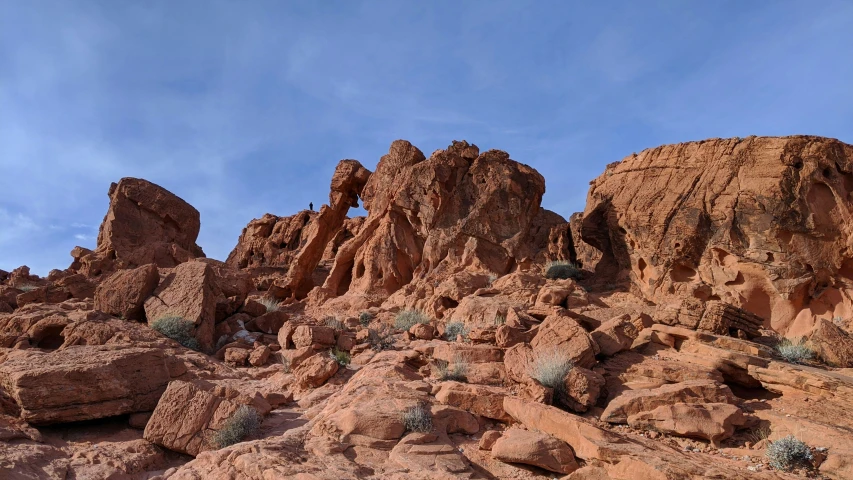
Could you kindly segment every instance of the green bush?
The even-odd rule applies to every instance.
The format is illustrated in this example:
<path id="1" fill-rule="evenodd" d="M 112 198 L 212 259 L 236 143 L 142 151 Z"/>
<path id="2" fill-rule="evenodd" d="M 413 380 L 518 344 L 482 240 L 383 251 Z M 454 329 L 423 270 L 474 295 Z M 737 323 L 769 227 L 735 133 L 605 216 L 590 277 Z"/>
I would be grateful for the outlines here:
<path id="1" fill-rule="evenodd" d="M 549 279 L 573 279 L 577 280 L 581 278 L 583 272 L 574 264 L 567 261 L 551 261 L 546 264 L 544 271 L 545 277 Z"/>
<path id="2" fill-rule="evenodd" d="M 273 298 L 268 297 L 264 297 L 256 301 L 266 308 L 266 312 L 271 312 L 279 310 L 280 306 L 279 301 Z"/>
<path id="3" fill-rule="evenodd" d="M 467 326 L 462 322 L 450 322 L 446 324 L 445 329 L 445 338 L 449 341 L 456 341 L 457 337 L 461 335 L 463 338 L 463 340 L 467 340 L 469 330 Z"/>
<path id="4" fill-rule="evenodd" d="M 544 386 L 554 389 L 557 398 L 562 399 L 566 397 L 567 393 L 565 385 L 565 378 L 573 367 L 573 362 L 568 354 L 561 350 L 554 349 L 538 354 L 531 365 L 529 375 L 534 379 Z"/>
<path id="5" fill-rule="evenodd" d="M 437 378 L 441 381 L 449 380 L 452 381 L 466 382 L 467 378 L 466 376 L 468 368 L 468 364 L 466 361 L 456 358 L 452 364 L 442 360 L 436 360 L 436 366 Z"/>
<path id="6" fill-rule="evenodd" d="M 325 317 L 323 322 L 325 326 L 329 327 L 337 331 L 341 331 L 345 330 L 345 325 L 339 320 L 333 316 Z"/>
<path id="7" fill-rule="evenodd" d="M 366 312 L 361 312 L 359 315 L 359 324 L 364 327 L 367 327 L 370 323 L 373 318 L 373 317 L 370 313 L 365 311 Z"/>
<path id="8" fill-rule="evenodd" d="M 768 459 L 771 466 L 778 470 L 789 470 L 796 466 L 809 466 L 809 463 L 813 458 L 812 452 L 806 444 L 792 435 L 790 435 L 781 439 L 771 442 L 767 449 L 765 454 Z"/>
<path id="9" fill-rule="evenodd" d="M 350 353 L 344 350 L 341 350 L 336 347 L 329 351 L 330 357 L 334 360 L 341 366 L 346 366 L 350 364 L 351 358 Z"/>
<path id="10" fill-rule="evenodd" d="M 178 316 L 168 315 L 160 318 L 151 324 L 151 328 L 157 331 L 167 337 L 178 342 L 183 346 L 190 349 L 200 351 L 200 345 L 197 339 L 193 335 L 194 323 Z"/>
<path id="11" fill-rule="evenodd" d="M 396 315 L 394 326 L 397 330 L 408 331 L 414 324 L 427 324 L 431 320 L 424 313 L 418 310 L 403 310 Z"/>
<path id="12" fill-rule="evenodd" d="M 375 329 L 368 329 L 368 342 L 373 350 L 378 351 L 387 350 L 392 348 L 394 343 L 394 337 L 393 339 L 394 331 L 388 324 L 383 324 Z"/>
<path id="13" fill-rule="evenodd" d="M 790 363 L 800 364 L 804 364 L 815 358 L 816 354 L 814 350 L 806 343 L 805 339 L 801 338 L 796 342 L 786 338 L 780 341 L 775 347 L 776 352 L 786 361 Z"/>
<path id="14" fill-rule="evenodd" d="M 431 414 L 427 407 L 422 403 L 418 403 L 417 405 L 410 407 L 403 412 L 401 416 L 402 423 L 405 425 L 406 431 L 428 433 L 432 431 L 433 427 Z"/>
<path id="15" fill-rule="evenodd" d="M 224 424 L 220 430 L 214 435 L 213 442 L 217 448 L 222 448 L 239 443 L 247 437 L 257 432 L 261 423 L 261 416 L 252 408 L 245 405 L 241 405 Z"/>

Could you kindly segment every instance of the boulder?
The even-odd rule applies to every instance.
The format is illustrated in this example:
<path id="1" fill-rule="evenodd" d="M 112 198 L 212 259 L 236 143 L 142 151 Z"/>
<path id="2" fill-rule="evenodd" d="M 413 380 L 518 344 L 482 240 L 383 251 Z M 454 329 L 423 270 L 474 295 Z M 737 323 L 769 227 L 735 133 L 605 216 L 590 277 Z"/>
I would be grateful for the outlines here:
<path id="1" fill-rule="evenodd" d="M 634 341 L 639 335 L 639 331 L 633 322 L 629 314 L 624 314 L 603 323 L 591 333 L 591 336 L 598 346 L 601 355 L 610 356 L 630 348 Z"/>
<path id="2" fill-rule="evenodd" d="M 237 409 L 239 405 L 209 393 L 190 382 L 172 381 L 161 397 L 144 429 L 143 438 L 148 441 L 174 451 L 196 456 L 202 452 L 216 448 L 211 442 L 213 435 L 218 431 Z"/>
<path id="3" fill-rule="evenodd" d="M 95 292 L 94 304 L 95 308 L 108 314 L 129 320 L 142 320 L 144 316 L 144 302 L 156 289 L 160 280 L 157 264 L 147 264 L 134 269 L 122 270 L 115 272 L 99 284 Z"/>
<path id="4" fill-rule="evenodd" d="M 835 367 L 848 368 L 853 367 L 853 336 L 841 328 L 831 321 L 824 319 L 818 319 L 814 329 L 808 338 L 810 343 L 814 348 L 819 358 L 825 363 Z"/>
<path id="5" fill-rule="evenodd" d="M 566 394 L 568 398 L 562 399 L 572 409 L 578 412 L 585 412 L 591 407 L 595 405 L 605 388 L 606 381 L 602 375 L 593 371 L 580 367 L 573 367 L 569 372 L 564 380 Z"/>
<path id="6" fill-rule="evenodd" d="M 307 347 L 312 347 L 317 350 L 327 348 L 336 344 L 335 333 L 334 329 L 325 326 L 301 325 L 295 328 L 292 337 L 293 342 L 296 348 Z"/>
<path id="7" fill-rule="evenodd" d="M 451 381 L 441 382 L 435 394 L 436 400 L 445 405 L 453 406 L 467 411 L 474 414 L 504 422 L 508 422 L 510 418 L 504 410 L 503 405 L 503 400 L 506 395 L 503 389 L 481 385 L 472 385 Z"/>
<path id="8" fill-rule="evenodd" d="M 153 263 L 162 268 L 170 268 L 193 258 L 205 256 L 202 250 L 195 242 L 200 228 L 200 220 L 198 211 L 180 198 L 163 188 L 145 180 L 133 178 L 123 178 L 117 183 L 111 184 L 109 191 L 110 203 L 108 211 L 100 227 L 96 251 L 80 249 L 74 265 L 79 265 L 78 270 L 88 276 L 95 276 L 112 270 L 133 268 Z"/>
<path id="9" fill-rule="evenodd" d="M 714 381 L 704 380 L 693 380 L 666 385 L 651 389 L 627 390 L 612 400 L 601 415 L 601 420 L 612 423 L 626 423 L 629 416 L 653 410 L 659 406 L 680 403 L 698 404 L 703 403 L 717 403 L 736 404 L 738 400 L 727 386 Z"/>
<path id="10" fill-rule="evenodd" d="M 271 349 L 265 345 L 257 347 L 249 354 L 248 361 L 252 366 L 258 367 L 262 366 L 266 364 L 269 358 L 271 353 Z"/>
<path id="11" fill-rule="evenodd" d="M 503 360 L 503 350 L 499 348 L 487 345 L 474 345 L 459 343 L 448 343 L 444 342 L 435 347 L 433 354 L 433 358 L 451 363 L 459 361 L 473 363 L 499 362 Z"/>
<path id="12" fill-rule="evenodd" d="M 246 366 L 251 352 L 249 349 L 243 348 L 227 348 L 224 353 L 224 362 L 230 366 L 237 367 L 241 367 Z"/>
<path id="13" fill-rule="evenodd" d="M 501 435 L 491 448 L 492 457 L 503 462 L 514 463 L 520 463 L 534 466 L 557 473 L 567 474 L 577 470 L 579 466 L 570 447 L 564 442 L 544 433 L 514 428 L 510 428 Z"/>
<path id="14" fill-rule="evenodd" d="M 595 356 L 598 352 L 598 346 L 580 324 L 570 317 L 558 314 L 552 314 L 547 317 L 538 328 L 538 332 L 530 343 L 536 353 L 558 350 L 567 354 L 572 360 L 574 365 L 589 369 L 596 363 Z"/>
<path id="15" fill-rule="evenodd" d="M 88 420 L 153 410 L 170 377 L 163 350 L 156 348 L 122 348 L 114 346 L 74 346 L 47 353 L 35 349 L 11 352 L 0 366 L 0 384 L 21 409 L 21 418 L 34 425 L 43 425 Z"/>
<path id="16" fill-rule="evenodd" d="M 501 432 L 494 430 L 490 430 L 485 432 L 484 432 L 478 444 L 479 449 L 482 450 L 490 451 L 494 445 L 497 440 L 501 437 Z"/>
<path id="17" fill-rule="evenodd" d="M 689 404 L 685 403 L 676 403 L 669 405 L 662 405 L 650 411 L 639 412 L 628 417 L 627 422 L 631 427 L 642 429 L 650 429 L 660 432 L 680 436 L 698 438 L 709 440 L 713 446 L 719 448 L 721 441 L 731 437 L 737 427 L 746 425 L 746 418 L 739 407 L 726 403 Z"/>
<path id="18" fill-rule="evenodd" d="M 319 353 L 312 356 L 298 365 L 294 372 L 298 385 L 304 388 L 316 388 L 321 386 L 339 370 L 339 364 L 327 354 Z"/>

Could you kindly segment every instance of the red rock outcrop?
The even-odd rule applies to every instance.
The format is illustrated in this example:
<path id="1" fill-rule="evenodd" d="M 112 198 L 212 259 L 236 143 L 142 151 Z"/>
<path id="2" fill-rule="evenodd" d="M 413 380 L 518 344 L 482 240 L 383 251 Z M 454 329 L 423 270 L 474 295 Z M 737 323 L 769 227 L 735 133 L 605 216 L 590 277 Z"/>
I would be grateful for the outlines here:
<path id="1" fill-rule="evenodd" d="M 76 259 L 72 267 L 89 276 L 96 276 L 117 269 L 133 268 L 152 263 L 164 268 L 173 267 L 192 258 L 205 257 L 202 249 L 195 243 L 200 229 L 200 216 L 197 210 L 182 199 L 160 186 L 145 180 L 127 177 L 111 185 L 109 190 L 110 204 L 108 211 L 100 227 L 96 251 L 90 251 L 77 247 L 71 254 Z"/>
<path id="2" fill-rule="evenodd" d="M 581 227 L 582 240 L 603 253 L 596 267 L 597 275 L 615 280 L 630 277 L 638 293 L 657 303 L 690 296 L 705 300 L 719 299 L 763 317 L 766 325 L 780 332 L 801 335 L 809 331 L 816 317 L 851 316 L 853 309 L 850 292 L 853 281 L 853 251 L 850 244 L 851 218 L 850 200 L 853 195 L 853 146 L 832 139 L 802 136 L 708 140 L 651 148 L 608 166 L 604 174 L 592 182 Z"/>
<path id="3" fill-rule="evenodd" d="M 144 314 L 143 305 L 146 299 L 154 292 L 160 281 L 159 272 L 155 264 L 151 264 L 132 269 L 118 271 L 103 281 L 97 288 L 95 294 L 95 308 L 106 313 L 130 320 L 141 320 Z"/>

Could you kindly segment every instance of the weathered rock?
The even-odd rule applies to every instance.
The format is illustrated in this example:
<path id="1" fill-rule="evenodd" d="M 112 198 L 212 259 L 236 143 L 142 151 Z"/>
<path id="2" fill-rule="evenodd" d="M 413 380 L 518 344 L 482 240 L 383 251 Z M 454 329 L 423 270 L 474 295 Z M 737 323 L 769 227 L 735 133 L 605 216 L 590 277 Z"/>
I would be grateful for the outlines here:
<path id="1" fill-rule="evenodd" d="M 303 325 L 296 327 L 292 336 L 292 340 L 296 348 L 307 347 L 312 347 L 318 350 L 332 346 L 336 344 L 335 332 L 332 328 L 324 326 Z"/>
<path id="2" fill-rule="evenodd" d="M 433 353 L 433 358 L 451 363 L 459 361 L 474 363 L 499 362 L 503 360 L 503 351 L 499 348 L 486 345 L 474 345 L 458 343 L 442 343 L 435 347 Z"/>
<path id="3" fill-rule="evenodd" d="M 214 449 L 211 440 L 214 435 L 237 409 L 239 405 L 204 391 L 192 383 L 180 381 L 169 382 L 168 387 L 160 398 L 144 430 L 143 437 L 150 442 L 175 451 L 195 456 L 204 451 Z"/>
<path id="4" fill-rule="evenodd" d="M 435 328 L 431 325 L 427 324 L 417 323 L 411 327 L 408 331 L 409 337 L 413 339 L 430 340 L 434 338 L 436 333 Z"/>
<path id="5" fill-rule="evenodd" d="M 253 349 L 248 358 L 248 362 L 253 366 L 258 367 L 262 366 L 266 364 L 271 354 L 271 350 L 268 346 L 264 345 Z"/>
<path id="6" fill-rule="evenodd" d="M 496 441 L 501 437 L 501 432 L 494 430 L 491 430 L 484 432 L 478 444 L 479 448 L 482 450 L 491 450 Z"/>
<path id="7" fill-rule="evenodd" d="M 743 139 L 716 139 L 657 147 L 609 165 L 604 174 L 592 182 L 581 228 L 583 240 L 604 254 L 596 267 L 597 275 L 616 279 L 629 277 L 639 292 L 656 303 L 688 297 L 705 299 L 718 298 L 762 317 L 775 330 L 795 337 L 809 331 L 817 316 L 827 311 L 850 312 L 852 306 L 846 283 L 852 258 L 846 246 L 849 206 L 845 201 L 853 187 L 853 146 L 831 139 L 810 136 L 750 137 Z"/>
<path id="8" fill-rule="evenodd" d="M 510 428 L 494 443 L 491 449 L 493 458 L 510 463 L 521 463 L 536 466 L 556 473 L 568 474 L 579 468 L 572 451 L 566 443 L 546 434 L 517 428 Z"/>
<path id="9" fill-rule="evenodd" d="M 853 367 L 853 336 L 830 321 L 825 319 L 818 319 L 814 329 L 809 336 L 809 342 L 814 347 L 819 358 L 827 364 L 836 367 Z"/>
<path id="10" fill-rule="evenodd" d="M 471 385 L 450 381 L 440 383 L 435 394 L 436 400 L 446 405 L 451 405 L 481 416 L 507 422 L 511 419 L 503 409 L 503 400 L 506 395 L 502 389 L 480 385 Z"/>
<path id="11" fill-rule="evenodd" d="M 170 378 L 163 351 L 155 348 L 117 348 L 109 346 L 75 346 L 47 353 L 36 350 L 26 350 L 10 353 L 0 367 L 0 383 L 21 409 L 21 418 L 34 425 L 42 425 L 95 419 L 137 412 L 152 411 Z"/>
<path id="12" fill-rule="evenodd" d="M 634 428 L 649 429 L 674 435 L 706 439 L 710 441 L 713 446 L 719 447 L 721 441 L 731 437 L 737 427 L 745 425 L 747 420 L 741 409 L 737 406 L 725 403 L 692 404 L 682 403 L 675 403 L 670 405 L 662 405 L 650 411 L 641 412 L 628 416 L 627 423 Z"/>
<path id="13" fill-rule="evenodd" d="M 598 346 L 578 322 L 567 316 L 554 314 L 547 317 L 538 328 L 538 332 L 530 343 L 537 354 L 550 350 L 557 350 L 567 353 L 575 365 L 586 368 L 592 367 L 596 363 L 595 356 L 598 352 Z"/>
<path id="14" fill-rule="evenodd" d="M 607 356 L 611 356 L 621 351 L 629 349 L 635 339 L 639 336 L 639 332 L 632 321 L 631 316 L 626 313 L 603 323 L 591 333 L 591 336 L 598 346 L 601 354 Z"/>
<path id="15" fill-rule="evenodd" d="M 110 204 L 109 209 L 100 228 L 96 251 L 89 253 L 81 250 L 74 262 L 80 265 L 79 271 L 89 276 L 99 275 L 115 268 L 126 269 L 153 263 L 160 267 L 169 268 L 193 258 L 204 256 L 203 250 L 195 243 L 200 227 L 199 213 L 195 208 L 162 187 L 141 179 L 123 177 L 117 184 L 113 183 L 109 188 Z"/>
<path id="16" fill-rule="evenodd" d="M 141 320 L 144 316 L 143 306 L 146 299 L 152 294 L 159 284 L 160 278 L 156 264 L 149 264 L 134 269 L 122 270 L 116 272 L 99 284 L 95 292 L 95 308 L 108 314 L 129 320 Z"/>
<path id="17" fill-rule="evenodd" d="M 629 416 L 642 412 L 647 412 L 663 405 L 671 405 L 675 403 L 688 403 L 692 404 L 705 403 L 722 403 L 733 404 L 737 403 L 737 399 L 728 387 L 713 381 L 701 380 L 693 380 L 678 383 L 665 385 L 654 389 L 630 390 L 624 392 L 612 400 L 601 415 L 601 420 L 613 423 L 626 423 Z"/>
<path id="18" fill-rule="evenodd" d="M 566 394 L 569 398 L 561 400 L 567 403 L 569 407 L 576 411 L 581 412 L 587 411 L 589 407 L 595 405 L 604 390 L 606 382 L 603 376 L 593 371 L 580 367 L 573 367 L 566 376 L 564 380 Z"/>
<path id="19" fill-rule="evenodd" d="M 230 366 L 234 366 L 239 367 L 245 366 L 248 360 L 251 353 L 250 349 L 240 348 L 227 348 L 225 351 L 224 358 L 225 362 Z"/>
<path id="20" fill-rule="evenodd" d="M 298 384 L 304 388 L 316 388 L 321 386 L 338 371 L 339 365 L 335 360 L 329 357 L 329 355 L 320 353 L 312 356 L 299 364 L 299 365 L 294 371 Z"/>

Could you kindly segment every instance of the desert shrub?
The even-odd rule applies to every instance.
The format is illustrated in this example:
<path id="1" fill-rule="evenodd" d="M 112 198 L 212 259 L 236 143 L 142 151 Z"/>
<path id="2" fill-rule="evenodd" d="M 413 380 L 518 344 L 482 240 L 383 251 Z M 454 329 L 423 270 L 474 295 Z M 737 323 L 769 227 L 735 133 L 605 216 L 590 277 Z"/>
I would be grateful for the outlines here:
<path id="1" fill-rule="evenodd" d="M 324 325 L 333 329 L 337 331 L 343 331 L 345 328 L 344 324 L 334 316 L 326 316 L 323 321 Z"/>
<path id="2" fill-rule="evenodd" d="M 20 285 L 16 288 L 24 292 L 29 292 L 35 290 L 39 288 L 39 286 L 31 284 L 22 284 L 24 285 Z"/>
<path id="3" fill-rule="evenodd" d="M 573 263 L 566 261 L 551 261 L 546 264 L 544 271 L 545 277 L 549 279 L 580 279 L 581 275 L 581 270 Z"/>
<path id="4" fill-rule="evenodd" d="M 217 448 L 223 448 L 238 443 L 247 437 L 255 433 L 259 429 L 261 422 L 261 416 L 252 408 L 245 405 L 240 406 L 224 424 L 220 430 L 214 435 L 213 442 Z"/>
<path id="5" fill-rule="evenodd" d="M 449 380 L 453 381 L 466 382 L 467 380 L 466 376 L 468 368 L 468 362 L 458 358 L 456 358 L 452 364 L 442 360 L 436 360 L 436 366 L 437 378 L 441 381 Z"/>
<path id="6" fill-rule="evenodd" d="M 782 339 L 775 347 L 776 352 L 786 361 L 790 363 L 801 364 L 806 363 L 814 358 L 816 354 L 813 348 L 804 341 L 806 340 L 802 338 L 795 342 L 789 339 Z"/>
<path id="7" fill-rule="evenodd" d="M 256 301 L 266 308 L 266 312 L 271 312 L 279 310 L 280 306 L 279 302 L 275 298 L 265 297 Z"/>
<path id="8" fill-rule="evenodd" d="M 373 318 L 373 317 L 370 313 L 365 311 L 360 313 L 358 319 L 359 317 L 359 324 L 363 326 L 363 327 L 367 327 L 370 323 Z"/>
<path id="9" fill-rule="evenodd" d="M 790 435 L 775 441 L 771 442 L 767 449 L 765 454 L 773 468 L 780 470 L 789 470 L 798 465 L 808 466 L 813 457 L 812 452 L 806 444 L 792 435 Z"/>
<path id="10" fill-rule="evenodd" d="M 494 321 L 494 325 L 496 326 L 500 326 L 505 324 L 506 322 L 506 317 L 507 316 L 498 314 L 495 318 Z"/>
<path id="11" fill-rule="evenodd" d="M 193 337 L 194 323 L 178 316 L 168 315 L 158 319 L 151 324 L 151 328 L 157 331 L 167 337 L 178 342 L 183 346 L 197 351 L 200 350 L 200 345 L 195 337 Z"/>
<path id="12" fill-rule="evenodd" d="M 462 322 L 448 322 L 445 327 L 445 338 L 450 341 L 455 341 L 460 334 L 463 338 L 463 340 L 467 340 L 467 336 L 469 331 L 468 327 Z"/>
<path id="13" fill-rule="evenodd" d="M 344 350 L 341 350 L 336 347 L 329 351 L 330 357 L 334 360 L 341 366 L 345 366 L 349 365 L 351 358 L 350 353 Z"/>
<path id="14" fill-rule="evenodd" d="M 368 329 L 368 342 L 373 350 L 378 351 L 387 350 L 393 348 L 394 339 L 393 337 L 394 333 L 393 329 L 387 324 L 382 324 L 378 329 Z"/>
<path id="15" fill-rule="evenodd" d="M 397 314 L 394 324 L 394 327 L 400 330 L 407 331 L 414 325 L 420 323 L 424 324 L 429 323 L 430 319 L 422 312 L 418 310 L 403 310 Z"/>
<path id="16" fill-rule="evenodd" d="M 416 405 L 408 408 L 402 412 L 401 419 L 407 431 L 412 432 L 418 432 L 427 433 L 432 431 L 433 427 L 431 414 L 426 405 L 419 403 Z"/>
<path id="17" fill-rule="evenodd" d="M 497 275 L 493 274 L 489 274 L 487 282 L 488 282 L 488 286 L 490 286 L 491 287 L 494 282 L 499 278 Z"/>
<path id="18" fill-rule="evenodd" d="M 573 363 L 570 357 L 564 350 L 552 349 L 541 353 L 537 355 L 531 365 L 529 375 L 536 380 L 542 385 L 553 389 L 558 398 L 565 398 L 566 392 L 564 380 L 573 367 Z"/>

